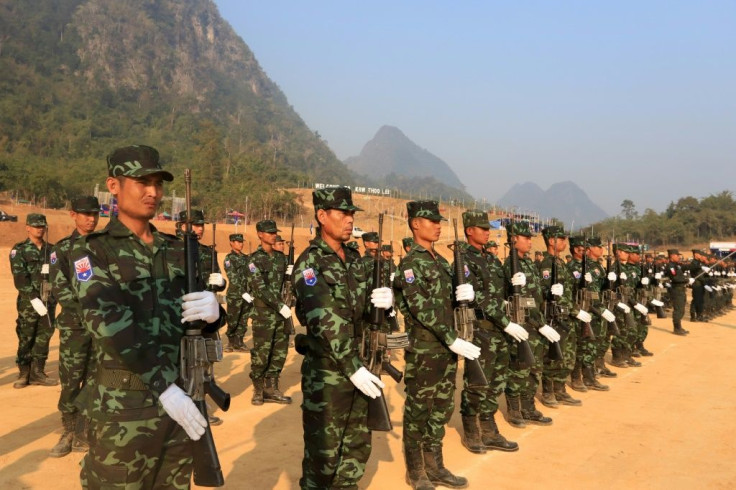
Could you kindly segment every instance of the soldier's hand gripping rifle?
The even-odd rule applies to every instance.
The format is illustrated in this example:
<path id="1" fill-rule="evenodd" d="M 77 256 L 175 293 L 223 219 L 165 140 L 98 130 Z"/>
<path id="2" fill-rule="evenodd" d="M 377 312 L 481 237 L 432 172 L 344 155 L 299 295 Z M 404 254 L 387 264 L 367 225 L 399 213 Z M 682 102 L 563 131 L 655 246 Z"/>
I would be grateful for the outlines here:
<path id="1" fill-rule="evenodd" d="M 587 243 L 584 246 L 582 261 L 581 276 L 577 292 L 577 305 L 579 309 L 588 312 L 592 311 L 594 300 L 599 300 L 599 294 L 596 292 L 588 290 L 588 285 L 585 277 L 588 273 L 587 266 L 587 252 L 588 248 Z M 582 334 L 582 338 L 587 339 L 595 340 L 595 335 L 589 322 L 583 322 Z"/>
<path id="2" fill-rule="evenodd" d="M 618 281 L 618 275 L 615 281 L 610 281 L 607 277 L 602 292 L 602 299 L 606 307 L 609 311 L 614 312 L 619 301 L 616 293 L 616 289 Z M 611 240 L 608 240 L 607 245 L 606 272 L 607 275 L 613 272 L 612 267 Z M 611 335 L 620 336 L 621 333 L 616 321 L 614 320 L 608 323 L 608 330 Z"/>
<path id="3" fill-rule="evenodd" d="M 208 333 L 202 331 L 208 326 L 204 321 L 186 322 L 186 330 L 181 342 L 180 357 L 180 376 L 184 389 L 191 398 L 205 419 L 208 420 L 207 408 L 204 395 L 208 394 L 223 411 L 227 411 L 230 403 L 230 395 L 217 386 L 214 378 L 213 363 L 222 360 L 222 344 L 216 331 Z M 194 482 L 197 486 L 218 487 L 224 485 L 224 479 L 209 423 L 199 441 L 189 441 L 192 447 Z M 185 169 L 186 207 L 187 215 L 184 232 L 186 262 L 185 263 L 186 287 L 187 293 L 200 291 L 199 277 L 198 240 L 191 227 L 191 169 Z"/>
<path id="4" fill-rule="evenodd" d="M 51 298 L 50 271 L 50 261 L 49 232 L 48 225 L 45 226 L 43 240 L 44 240 L 43 251 L 43 263 L 41 269 L 41 280 L 39 296 L 46 310 L 45 316 L 47 320 L 49 328 L 53 329 L 53 323 L 51 319 L 51 313 L 49 309 L 49 301 Z"/>
<path id="5" fill-rule="evenodd" d="M 293 268 L 295 259 L 294 246 L 294 223 L 291 224 L 291 234 L 289 244 L 289 249 L 287 261 L 287 266 L 284 275 L 281 290 L 281 298 L 283 303 L 290 308 L 294 307 L 296 303 L 293 291 L 292 278 Z M 284 327 L 286 335 L 291 335 L 295 334 L 295 329 L 292 315 L 289 318 L 284 320 Z"/>
<path id="6" fill-rule="evenodd" d="M 558 304 L 557 299 L 550 289 L 545 300 L 545 318 L 550 326 L 561 334 L 559 342 L 550 342 L 547 358 L 552 361 L 560 361 L 564 360 L 561 344 L 563 340 L 564 327 L 560 319 L 562 313 Z M 554 242 L 555 252 L 550 273 L 551 275 L 550 281 L 551 285 L 557 284 L 558 274 L 558 265 L 557 238 L 554 236 Z"/>
<path id="7" fill-rule="evenodd" d="M 474 330 L 476 318 L 474 309 L 469 307 L 469 301 L 459 301 L 454 309 L 454 327 L 460 339 L 470 342 L 473 341 Z M 461 244 L 458 237 L 457 223 L 457 219 L 453 219 L 453 223 L 455 238 L 453 250 L 454 258 L 454 272 L 456 283 L 455 287 L 466 283 L 465 271 L 466 267 L 461 251 Z M 488 381 L 478 359 L 472 359 L 464 358 L 465 369 L 469 386 L 488 387 Z"/>
<path id="8" fill-rule="evenodd" d="M 521 286 L 513 286 L 513 291 L 506 303 L 507 315 L 511 321 L 526 328 L 527 309 L 532 309 L 536 307 L 536 303 L 533 297 L 529 296 L 525 296 L 521 294 Z M 527 369 L 534 365 L 535 359 L 530 345 L 527 340 L 517 341 L 517 363 L 520 369 Z M 509 248 L 510 271 L 512 278 L 516 273 L 521 272 L 519 260 L 510 233 L 507 233 L 507 245 Z"/>

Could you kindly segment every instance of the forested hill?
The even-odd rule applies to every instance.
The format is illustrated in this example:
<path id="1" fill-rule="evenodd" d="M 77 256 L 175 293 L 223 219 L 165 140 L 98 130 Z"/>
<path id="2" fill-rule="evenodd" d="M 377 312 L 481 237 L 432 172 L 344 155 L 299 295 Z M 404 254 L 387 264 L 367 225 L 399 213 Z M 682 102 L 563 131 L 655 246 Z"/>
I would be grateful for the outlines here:
<path id="1" fill-rule="evenodd" d="M 288 103 L 286 96 L 265 74 L 249 48 L 220 15 L 212 0 L 72 0 L 32 1 L 0 0 L 0 190 L 19 190 L 25 198 L 45 196 L 49 205 L 59 205 L 78 192 L 90 193 L 94 184 L 105 181 L 105 155 L 121 144 L 144 143 L 159 148 L 167 169 L 181 176 L 185 167 L 193 168 L 197 202 L 206 207 L 241 207 L 244 194 L 250 195 L 252 207 L 260 200 L 278 200 L 271 189 L 307 180 L 352 183 L 352 175 L 315 132 L 311 131 Z M 179 195 L 183 195 L 183 178 L 173 184 Z"/>

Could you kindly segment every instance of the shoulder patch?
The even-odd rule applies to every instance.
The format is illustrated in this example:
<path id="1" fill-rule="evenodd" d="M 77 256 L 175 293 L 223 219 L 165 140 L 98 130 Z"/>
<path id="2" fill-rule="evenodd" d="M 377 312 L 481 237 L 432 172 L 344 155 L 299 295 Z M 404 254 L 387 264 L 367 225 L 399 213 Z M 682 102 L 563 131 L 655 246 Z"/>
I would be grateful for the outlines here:
<path id="1" fill-rule="evenodd" d="M 14 258 L 15 257 L 17 253 L 16 249 L 12 249 L 10 252 L 10 258 Z"/>
<path id="2" fill-rule="evenodd" d="M 467 265 L 468 264 L 464 264 L 464 275 L 466 278 L 469 277 L 470 273 L 470 271 Z"/>
<path id="3" fill-rule="evenodd" d="M 89 257 L 86 256 L 74 262 L 76 276 L 79 281 L 85 282 L 89 280 L 93 275 L 93 271 Z"/>
<path id="4" fill-rule="evenodd" d="M 231 264 L 230 260 L 226 259 L 224 262 L 224 266 L 226 269 L 230 268 Z"/>
<path id="5" fill-rule="evenodd" d="M 574 279 L 580 279 L 581 275 L 581 272 L 577 270 L 573 271 L 573 273 Z"/>
<path id="6" fill-rule="evenodd" d="M 308 268 L 303 271 L 302 274 L 304 278 L 305 282 L 306 285 L 310 286 L 314 286 L 317 282 L 317 277 L 315 272 L 313 268 Z"/>
<path id="7" fill-rule="evenodd" d="M 549 279 L 551 276 L 551 270 L 549 269 L 546 269 L 542 270 L 542 277 L 545 279 Z"/>
<path id="8" fill-rule="evenodd" d="M 406 269 L 408 270 L 404 270 L 404 275 L 406 282 L 411 284 L 415 281 L 415 277 L 412 269 Z"/>
<path id="9" fill-rule="evenodd" d="M 53 251 L 50 255 L 50 264 L 55 264 L 57 260 L 57 256 L 56 251 Z"/>
<path id="10" fill-rule="evenodd" d="M 251 273 L 255 273 L 257 270 L 257 269 L 254 263 L 252 261 L 248 266 Z"/>

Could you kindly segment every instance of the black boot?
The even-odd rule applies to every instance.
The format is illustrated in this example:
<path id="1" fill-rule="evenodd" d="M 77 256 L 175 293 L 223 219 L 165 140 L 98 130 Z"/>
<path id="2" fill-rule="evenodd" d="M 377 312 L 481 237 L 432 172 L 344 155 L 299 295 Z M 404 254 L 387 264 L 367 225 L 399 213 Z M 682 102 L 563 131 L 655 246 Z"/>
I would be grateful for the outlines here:
<path id="1" fill-rule="evenodd" d="M 575 363 L 573 371 L 571 373 L 571 382 L 570 387 L 576 391 L 583 392 L 588 392 L 587 388 L 582 379 L 582 367 L 580 361 Z"/>
<path id="2" fill-rule="evenodd" d="M 225 344 L 225 347 L 224 345 L 223 352 L 228 353 L 233 352 L 236 344 L 237 342 L 236 337 L 232 336 L 227 336 L 228 341 L 226 346 Z"/>
<path id="3" fill-rule="evenodd" d="M 509 424 L 515 427 L 519 428 L 523 428 L 527 425 L 522 415 L 521 410 L 521 406 L 520 397 L 516 396 L 511 396 L 506 393 L 507 407 L 507 420 Z"/>
<path id="4" fill-rule="evenodd" d="M 252 380 L 253 382 L 253 386 L 254 390 L 251 402 L 254 405 L 263 405 L 264 401 L 264 378 L 257 378 Z"/>
<path id="5" fill-rule="evenodd" d="M 553 420 L 549 417 L 544 416 L 541 412 L 536 409 L 533 394 L 532 396 L 523 397 L 521 398 L 522 410 L 521 408 L 522 416 L 526 422 L 534 424 L 547 426 L 552 424 Z"/>
<path id="6" fill-rule="evenodd" d="M 616 348 L 612 348 L 612 359 L 610 364 L 616 367 L 625 368 L 629 367 L 623 354 L 623 350 Z"/>
<path id="7" fill-rule="evenodd" d="M 555 396 L 554 387 L 554 381 L 551 379 L 543 377 L 542 380 L 542 385 L 543 391 L 540 400 L 543 405 L 552 408 L 558 408 L 559 404 Z"/>
<path id="8" fill-rule="evenodd" d="M 249 353 L 250 351 L 247 346 L 244 342 L 244 339 L 241 337 L 236 337 L 237 344 L 234 347 L 234 351 L 237 352 L 245 353 Z"/>
<path id="9" fill-rule="evenodd" d="M 72 444 L 72 452 L 86 452 L 89 448 L 88 436 L 89 426 L 89 419 L 80 413 L 77 413 L 75 427 L 74 440 Z"/>
<path id="10" fill-rule="evenodd" d="M 50 378 L 46 375 L 44 371 L 45 365 L 45 361 L 41 360 L 34 360 L 31 364 L 31 368 L 29 380 L 29 383 L 33 385 L 48 386 L 55 386 L 59 384 L 58 380 Z"/>
<path id="11" fill-rule="evenodd" d="M 558 381 L 554 381 L 554 385 L 555 395 L 556 399 L 561 403 L 565 405 L 572 406 L 582 406 L 582 401 L 574 398 L 566 392 L 566 387 L 565 382 Z"/>
<path id="12" fill-rule="evenodd" d="M 292 401 L 291 397 L 286 396 L 279 390 L 278 385 L 278 377 L 273 378 L 265 378 L 265 383 L 263 393 L 263 402 L 269 403 L 290 404 Z"/>
<path id="13" fill-rule="evenodd" d="M 415 490 L 433 490 L 435 487 L 430 481 L 425 471 L 423 456 L 421 449 L 417 448 L 410 449 L 405 447 L 405 456 L 407 469 L 406 478 L 407 483 Z"/>
<path id="14" fill-rule="evenodd" d="M 463 432 L 461 439 L 462 445 L 472 453 L 480 454 L 485 453 L 485 448 L 482 442 L 478 425 L 478 418 L 476 414 L 471 416 L 462 416 Z"/>
<path id="15" fill-rule="evenodd" d="M 592 366 L 585 366 L 583 369 L 583 381 L 587 387 L 592 390 L 601 391 L 608 391 L 609 387 L 600 383 L 595 377 Z"/>
<path id="16" fill-rule="evenodd" d="M 49 453 L 49 457 L 59 458 L 67 455 L 71 453 L 75 430 L 76 422 L 76 413 L 62 413 L 62 421 L 63 431 L 59 440 Z"/>
<path id="17" fill-rule="evenodd" d="M 508 441 L 499 431 L 495 419 L 495 412 L 488 416 L 485 415 L 480 417 L 481 441 L 486 449 L 499 450 L 509 452 L 517 451 L 519 447 L 517 443 L 512 441 Z"/>
<path id="18" fill-rule="evenodd" d="M 17 379 L 12 386 L 15 388 L 23 388 L 29 385 L 30 365 L 19 365 L 19 374 Z"/>
<path id="19" fill-rule="evenodd" d="M 647 356 L 645 357 L 653 356 L 653 353 L 645 348 L 643 344 L 643 341 L 641 341 L 637 343 L 637 347 L 642 356 Z"/>
<path id="20" fill-rule="evenodd" d="M 424 455 L 425 469 L 427 476 L 432 483 L 436 485 L 440 485 L 452 488 L 466 488 L 469 482 L 466 478 L 454 475 L 444 466 L 442 450 L 442 446 L 437 446 L 424 451 Z"/>
<path id="21" fill-rule="evenodd" d="M 642 364 L 638 361 L 637 361 L 632 357 L 631 350 L 627 348 L 624 352 L 625 357 L 625 361 L 629 366 L 634 367 L 640 367 Z"/>
<path id="22" fill-rule="evenodd" d="M 597 358 L 595 361 L 595 365 L 597 369 L 600 376 L 609 378 L 613 378 L 617 377 L 617 373 L 614 372 L 607 368 L 605 364 L 605 360 L 602 358 Z"/>

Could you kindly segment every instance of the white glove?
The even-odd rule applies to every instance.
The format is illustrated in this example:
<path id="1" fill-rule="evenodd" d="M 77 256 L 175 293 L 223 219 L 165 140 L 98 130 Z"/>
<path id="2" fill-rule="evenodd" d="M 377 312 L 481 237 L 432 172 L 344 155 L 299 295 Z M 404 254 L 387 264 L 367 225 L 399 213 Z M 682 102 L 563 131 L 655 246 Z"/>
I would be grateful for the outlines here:
<path id="1" fill-rule="evenodd" d="M 585 273 L 584 279 L 587 283 L 591 283 L 593 280 L 592 275 L 588 272 Z"/>
<path id="2" fill-rule="evenodd" d="M 387 287 L 380 287 L 372 290 L 371 295 L 371 302 L 375 308 L 386 309 L 390 308 L 393 304 L 393 292 L 391 288 Z"/>
<path id="3" fill-rule="evenodd" d="M 504 329 L 504 331 L 517 341 L 521 342 L 527 340 L 529 335 L 527 331 L 520 325 L 511 321 Z"/>
<path id="4" fill-rule="evenodd" d="M 620 275 L 620 279 L 625 281 L 626 279 L 627 281 L 627 276 L 625 272 L 622 272 Z"/>
<path id="5" fill-rule="evenodd" d="M 710 272 L 710 267 L 706 266 L 701 266 L 702 271 L 707 272 L 705 273 Z"/>
<path id="6" fill-rule="evenodd" d="M 42 266 L 41 270 L 41 274 L 49 275 L 49 264 L 45 263 Z"/>
<path id="7" fill-rule="evenodd" d="M 691 277 L 691 278 L 688 279 L 689 285 L 692 285 L 695 281 L 695 279 Z"/>
<path id="8" fill-rule="evenodd" d="M 630 311 L 630 307 L 624 303 L 623 302 L 619 302 L 618 304 L 617 302 L 617 307 L 623 311 L 625 313 L 629 313 Z"/>
<path id="9" fill-rule="evenodd" d="M 285 274 L 291 276 L 293 272 L 293 264 L 289 264 L 291 265 L 287 265 L 286 271 Z"/>
<path id="10" fill-rule="evenodd" d="M 390 275 L 390 282 L 392 285 L 395 278 L 395 274 L 393 271 Z"/>
<path id="11" fill-rule="evenodd" d="M 708 285 L 705 285 L 704 287 L 706 291 L 711 292 L 713 291 L 713 288 Z M 39 314 L 41 314 L 40 312 Z"/>
<path id="12" fill-rule="evenodd" d="M 639 303 L 637 303 L 634 307 L 637 311 L 643 315 L 647 315 L 648 313 L 648 308 L 645 306 Z"/>
<path id="13" fill-rule="evenodd" d="M 168 415 L 182 427 L 190 438 L 195 441 L 199 440 L 204 433 L 208 423 L 189 396 L 180 388 L 176 385 L 172 384 L 163 392 L 159 398 L 161 404 Z"/>
<path id="14" fill-rule="evenodd" d="M 615 320 L 615 316 L 612 312 L 607 309 L 603 309 L 605 310 L 601 313 L 602 318 L 607 321 L 610 322 L 614 322 Z"/>
<path id="15" fill-rule="evenodd" d="M 36 312 L 39 316 L 46 316 L 48 312 L 48 311 L 42 300 L 39 298 L 33 298 L 30 302 Z"/>
<path id="16" fill-rule="evenodd" d="M 709 271 L 708 276 L 712 277 L 714 275 L 712 274 L 714 273 L 710 272 Z"/>
<path id="17" fill-rule="evenodd" d="M 553 284 L 550 289 L 552 295 L 557 296 L 562 296 L 564 292 L 564 287 L 562 284 L 558 283 L 557 284 Z"/>
<path id="18" fill-rule="evenodd" d="M 658 272 L 654 274 L 654 278 L 657 280 L 663 279 L 662 278 L 662 274 Z"/>
<path id="19" fill-rule="evenodd" d="M 208 281 L 208 285 L 217 286 L 223 286 L 225 283 L 223 277 L 221 273 L 211 273 L 209 276 Z"/>
<path id="20" fill-rule="evenodd" d="M 617 275 L 613 272 L 609 272 L 607 276 L 608 280 L 611 281 L 616 281 L 617 277 Z"/>
<path id="21" fill-rule="evenodd" d="M 642 285 L 644 286 L 648 286 L 650 282 L 649 278 L 647 277 L 642 277 L 641 282 Z"/>
<path id="22" fill-rule="evenodd" d="M 242 297 L 246 302 L 251 303 L 252 303 L 254 299 L 250 294 L 246 292 L 246 293 L 243 294 Z"/>
<path id="23" fill-rule="evenodd" d="M 454 342 L 448 348 L 453 352 L 468 359 L 473 360 L 478 358 L 481 352 L 481 348 L 469 342 L 459 338 L 456 338 Z"/>
<path id="24" fill-rule="evenodd" d="M 657 307 L 661 307 L 665 305 L 664 304 L 662 301 L 654 299 L 653 298 L 650 302 L 653 306 Z"/>
<path id="25" fill-rule="evenodd" d="M 591 315 L 587 312 L 583 310 L 580 310 L 576 316 L 577 319 L 585 323 L 590 323 L 592 319 Z"/>
<path id="26" fill-rule="evenodd" d="M 561 338 L 558 332 L 548 325 L 545 325 L 539 329 L 539 333 L 546 338 L 549 342 L 558 342 Z"/>
<path id="27" fill-rule="evenodd" d="M 379 387 L 384 389 L 385 385 L 377 376 L 374 375 L 364 367 L 360 367 L 349 379 L 357 389 L 367 396 L 374 399 L 382 396 Z"/>
<path id="28" fill-rule="evenodd" d="M 279 313 L 284 319 L 288 319 L 291 318 L 291 308 L 288 307 L 290 306 L 283 304 L 285 305 L 282 305 L 279 311 Z"/>
<path id="29" fill-rule="evenodd" d="M 514 286 L 519 286 L 524 287 L 526 284 L 526 277 L 524 273 L 522 272 L 518 272 L 512 276 L 511 280 L 511 284 Z"/>
<path id="30" fill-rule="evenodd" d="M 460 302 L 461 301 L 473 301 L 475 295 L 472 284 L 464 284 L 456 287 L 455 293 L 456 297 L 456 301 Z"/>
<path id="31" fill-rule="evenodd" d="M 209 291 L 202 291 L 185 294 L 182 298 L 182 323 L 202 320 L 208 323 L 213 323 L 218 319 L 220 314 L 218 301 L 215 294 Z"/>

